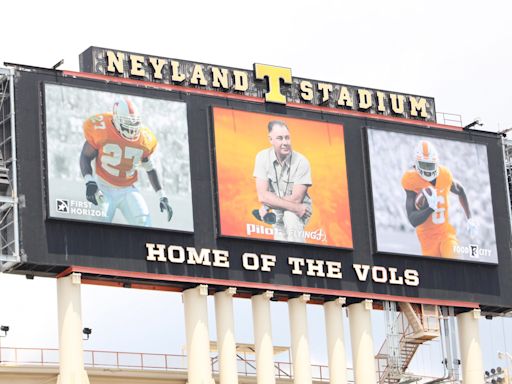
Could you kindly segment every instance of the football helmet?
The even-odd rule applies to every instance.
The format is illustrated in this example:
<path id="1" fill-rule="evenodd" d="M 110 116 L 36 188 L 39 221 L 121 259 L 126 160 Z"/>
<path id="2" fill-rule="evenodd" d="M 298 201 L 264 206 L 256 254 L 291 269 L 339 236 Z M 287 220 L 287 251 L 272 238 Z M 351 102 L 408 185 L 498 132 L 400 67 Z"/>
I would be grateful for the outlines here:
<path id="1" fill-rule="evenodd" d="M 415 168 L 419 175 L 424 179 L 429 182 L 437 178 L 439 174 L 438 156 L 435 148 L 429 141 L 425 140 L 421 140 L 416 146 L 415 157 Z"/>
<path id="2" fill-rule="evenodd" d="M 133 141 L 139 139 L 141 124 L 141 117 L 135 105 L 126 97 L 115 102 L 113 108 L 113 123 L 115 127 L 124 138 Z"/>

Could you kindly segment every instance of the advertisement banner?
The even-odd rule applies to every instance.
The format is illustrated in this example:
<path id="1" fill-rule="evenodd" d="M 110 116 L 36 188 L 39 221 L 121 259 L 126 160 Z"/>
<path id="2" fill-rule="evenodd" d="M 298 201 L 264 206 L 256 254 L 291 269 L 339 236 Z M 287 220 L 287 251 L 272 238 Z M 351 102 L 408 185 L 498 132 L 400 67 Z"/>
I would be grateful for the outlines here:
<path id="1" fill-rule="evenodd" d="M 373 201 L 377 246 L 378 252 L 385 252 L 479 262 L 490 263 L 497 263 L 497 254 L 487 150 L 485 145 L 473 143 L 393 132 L 376 129 L 368 129 L 368 145 L 370 158 Z"/>
<path id="2" fill-rule="evenodd" d="M 186 103 L 132 96 L 53 84 L 45 84 L 45 104 L 49 217 L 55 218 L 184 231 L 193 231 L 189 151 Z"/>
<path id="3" fill-rule="evenodd" d="M 333 247 L 352 248 L 352 235 L 348 194 L 343 126 L 338 124 L 219 108 L 213 108 L 218 196 L 220 219 L 220 235 L 225 236 L 313 244 Z"/>

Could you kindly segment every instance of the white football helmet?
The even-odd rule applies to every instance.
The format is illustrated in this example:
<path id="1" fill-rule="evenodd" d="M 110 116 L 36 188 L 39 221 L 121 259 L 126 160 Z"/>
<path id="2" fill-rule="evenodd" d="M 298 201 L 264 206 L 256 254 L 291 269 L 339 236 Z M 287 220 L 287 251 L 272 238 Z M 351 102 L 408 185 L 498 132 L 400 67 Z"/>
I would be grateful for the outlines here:
<path id="1" fill-rule="evenodd" d="M 424 179 L 429 182 L 437 178 L 439 174 L 438 156 L 435 148 L 430 142 L 425 140 L 421 140 L 416 146 L 415 157 L 415 168 L 419 175 Z"/>
<path id="2" fill-rule="evenodd" d="M 117 101 L 116 101 L 113 107 L 113 122 L 115 127 L 124 138 L 133 141 L 139 139 L 141 124 L 141 117 L 135 105 L 127 98 L 123 98 Z"/>

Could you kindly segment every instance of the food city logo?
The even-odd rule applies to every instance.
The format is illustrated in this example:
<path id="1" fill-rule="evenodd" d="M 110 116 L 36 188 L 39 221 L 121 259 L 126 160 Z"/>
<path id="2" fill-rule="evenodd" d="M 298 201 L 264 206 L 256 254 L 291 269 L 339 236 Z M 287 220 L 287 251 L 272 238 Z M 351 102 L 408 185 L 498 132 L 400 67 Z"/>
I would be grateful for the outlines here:
<path id="1" fill-rule="evenodd" d="M 80 55 L 81 71 L 105 75 L 146 81 L 174 86 L 201 89 L 261 98 L 270 103 L 285 104 L 305 104 L 375 114 L 401 117 L 436 122 L 435 104 L 433 98 L 334 83 L 293 77 L 291 68 L 255 63 L 252 71 L 227 67 L 160 57 L 96 47 L 91 47 Z"/>
<path id="2" fill-rule="evenodd" d="M 486 248 L 482 248 L 475 244 L 471 244 L 466 246 L 455 245 L 453 248 L 455 254 L 463 256 L 469 256 L 470 258 L 474 258 L 478 259 L 483 257 L 488 258 L 491 256 L 491 250 Z"/>
<path id="3" fill-rule="evenodd" d="M 242 268 L 249 271 L 272 272 L 278 263 L 282 263 L 286 261 L 287 267 L 292 275 L 304 275 L 312 277 L 335 279 L 343 279 L 342 265 L 340 261 L 295 257 L 279 258 L 275 255 L 246 252 L 241 255 Z M 230 268 L 230 253 L 226 250 L 211 249 L 207 248 L 184 247 L 177 245 L 146 243 L 146 251 L 145 260 L 149 262 L 196 265 L 218 268 Z M 401 271 L 397 268 L 386 266 L 359 264 L 353 264 L 352 268 L 358 280 L 363 282 L 371 279 L 375 283 L 395 285 L 420 286 L 420 276 L 418 271 L 413 269 L 405 269 Z"/>
<path id="4" fill-rule="evenodd" d="M 321 241 L 327 243 L 327 236 L 325 231 L 322 228 L 314 230 L 308 231 L 304 230 L 300 230 L 288 229 L 288 235 L 293 235 L 296 237 L 300 237 L 305 239 L 309 239 Z M 266 226 L 247 223 L 246 226 L 246 232 L 247 236 L 258 235 L 262 235 L 274 236 L 275 229 L 272 227 L 266 227 Z"/>
<path id="5" fill-rule="evenodd" d="M 105 210 L 100 208 L 95 207 L 91 202 L 85 201 L 74 200 L 64 199 L 57 198 L 55 204 L 57 213 L 67 214 L 72 215 L 78 216 L 101 217 L 107 217 Z"/>

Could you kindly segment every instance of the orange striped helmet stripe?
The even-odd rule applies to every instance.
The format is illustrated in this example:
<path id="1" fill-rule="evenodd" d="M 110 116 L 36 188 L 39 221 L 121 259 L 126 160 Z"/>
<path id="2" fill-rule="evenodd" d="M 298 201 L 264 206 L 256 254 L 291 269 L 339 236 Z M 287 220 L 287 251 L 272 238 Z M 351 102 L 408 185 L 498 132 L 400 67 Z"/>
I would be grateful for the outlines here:
<path id="1" fill-rule="evenodd" d="M 422 149 L 424 157 L 428 157 L 429 155 L 429 146 L 427 141 L 423 141 L 422 144 Z"/>
<path id="2" fill-rule="evenodd" d="M 132 100 L 125 99 L 126 102 L 128 107 L 129 111 L 130 114 L 134 114 L 135 110 L 135 109 L 131 101 Z"/>

